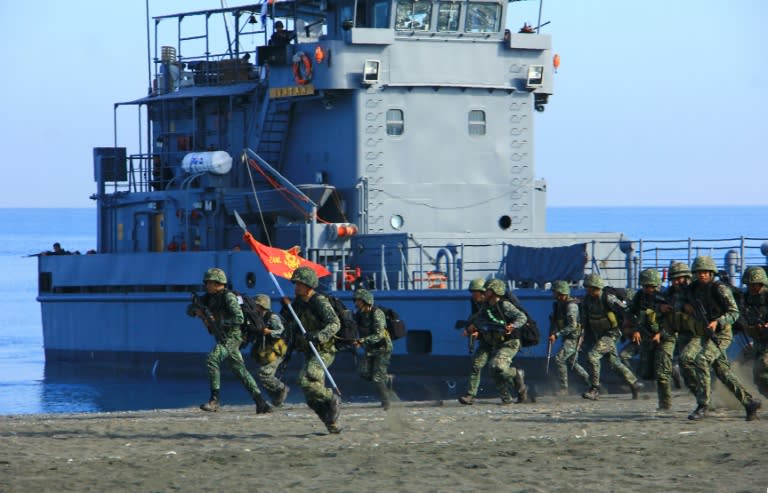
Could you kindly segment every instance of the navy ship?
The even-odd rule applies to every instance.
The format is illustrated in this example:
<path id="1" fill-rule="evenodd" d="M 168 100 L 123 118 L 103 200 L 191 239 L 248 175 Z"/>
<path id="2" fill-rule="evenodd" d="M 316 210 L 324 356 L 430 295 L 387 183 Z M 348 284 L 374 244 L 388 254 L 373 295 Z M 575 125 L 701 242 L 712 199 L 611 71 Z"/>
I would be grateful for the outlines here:
<path id="1" fill-rule="evenodd" d="M 407 336 L 395 342 L 393 372 L 404 374 L 466 370 L 467 346 L 453 325 L 469 313 L 467 286 L 473 278 L 503 278 L 545 332 L 552 299 L 547 284 L 561 278 L 578 288 L 585 275 L 597 271 L 613 286 L 631 286 L 640 267 L 669 265 L 666 256 L 645 254 L 647 248 L 616 233 L 549 234 L 546 230 L 546 180 L 536 177 L 534 127 L 550 102 L 557 61 L 550 36 L 538 27 L 506 30 L 518 2 L 503 0 L 295 0 L 163 15 L 150 20 L 148 87 L 139 98 L 114 104 L 115 140 L 93 149 L 97 234 L 95 253 L 39 257 L 39 296 L 47 361 L 96 362 L 165 369 L 198 368 L 212 341 L 198 321 L 183 315 L 192 290 L 202 291 L 202 274 L 213 265 L 227 271 L 232 289 L 249 296 L 267 292 L 277 304 L 279 294 L 257 256 L 247 248 L 235 217 L 237 211 L 256 240 L 279 249 L 299 248 L 301 255 L 330 269 L 321 288 L 350 303 L 352 289 L 360 284 L 372 289 L 378 303 L 395 309 L 408 326 Z M 522 350 L 521 360 L 546 357 L 546 340 Z M 283 290 L 293 293 L 289 282 L 281 280 Z"/>

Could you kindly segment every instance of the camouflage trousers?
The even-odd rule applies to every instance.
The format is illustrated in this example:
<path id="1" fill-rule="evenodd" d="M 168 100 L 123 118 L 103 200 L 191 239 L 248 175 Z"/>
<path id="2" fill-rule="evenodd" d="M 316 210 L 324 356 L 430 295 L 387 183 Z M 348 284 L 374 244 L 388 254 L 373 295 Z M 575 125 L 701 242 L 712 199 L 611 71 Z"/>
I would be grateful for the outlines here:
<path id="1" fill-rule="evenodd" d="M 298 383 L 305 397 L 307 404 L 314 408 L 315 405 L 322 406 L 330 402 L 333 394 L 333 390 L 325 386 L 325 374 L 322 367 L 317 359 L 312 352 L 306 352 L 304 363 L 298 374 Z M 335 359 L 335 352 L 318 351 L 323 362 L 329 369 Z"/>
<path id="2" fill-rule="evenodd" d="M 673 367 L 673 362 L 675 347 L 677 340 L 676 335 L 670 336 L 663 336 L 660 342 L 654 347 L 655 372 L 655 376 L 657 384 L 657 395 L 660 406 L 671 403 L 672 393 Z"/>
<path id="3" fill-rule="evenodd" d="M 276 374 L 284 359 L 283 357 L 278 357 L 275 361 L 265 364 L 259 366 L 259 370 L 256 377 L 259 383 L 272 395 L 280 394 L 284 387 L 284 383 L 277 378 Z"/>
<path id="4" fill-rule="evenodd" d="M 390 399 L 390 391 L 387 386 L 389 378 L 388 373 L 388 369 L 391 358 L 391 351 L 376 351 L 374 352 L 366 352 L 360 362 L 358 370 L 359 374 L 363 379 L 374 383 L 382 403 L 387 403 Z"/>
<path id="5" fill-rule="evenodd" d="M 653 380 L 655 373 L 655 356 L 656 344 L 649 339 L 643 337 L 639 344 L 631 342 L 624 347 L 618 355 L 624 365 L 631 369 L 631 365 L 630 361 L 635 355 L 639 355 L 639 361 L 636 373 L 637 377 L 644 380 Z"/>
<path id="6" fill-rule="evenodd" d="M 714 370 L 717 376 L 742 405 L 748 404 L 752 399 L 751 394 L 746 390 L 732 370 L 725 354 L 732 341 L 733 336 L 729 326 L 716 333 L 717 344 L 710 338 L 706 336 L 693 336 L 681 350 L 680 357 L 681 368 L 684 373 L 686 384 L 690 386 L 688 380 L 691 378 L 698 405 L 709 405 L 711 400 L 711 371 Z"/>
<path id="7" fill-rule="evenodd" d="M 376 384 L 382 384 L 386 385 L 388 382 L 388 369 L 391 358 L 391 351 L 385 351 L 383 352 L 376 352 L 366 353 L 361 360 L 358 369 L 359 375 L 364 379 L 372 382 Z"/>
<path id="8" fill-rule="evenodd" d="M 514 380 L 518 373 L 517 369 L 511 365 L 513 359 L 521 347 L 520 339 L 513 339 L 499 344 L 492 345 L 482 341 L 479 343 L 472 360 L 472 369 L 469 380 L 467 395 L 476 396 L 479 388 L 482 370 L 486 364 L 490 364 L 491 373 L 496 388 L 503 400 L 510 397 L 509 385 L 514 385 Z"/>
<path id="9" fill-rule="evenodd" d="M 218 342 L 207 356 L 206 364 L 208 371 L 211 390 L 220 390 L 220 381 L 221 377 L 220 366 L 225 360 L 233 373 L 255 400 L 261 393 L 253 377 L 247 369 L 245 365 L 243 357 L 240 351 L 241 336 L 239 330 L 231 332 L 223 343 Z"/>
<path id="10" fill-rule="evenodd" d="M 608 361 L 612 369 L 621 375 L 628 385 L 634 385 L 637 381 L 637 379 L 630 369 L 622 363 L 617 354 L 616 341 L 616 337 L 609 335 L 605 335 L 599 338 L 588 354 L 587 357 L 589 363 L 591 383 L 592 387 L 599 388 L 600 384 L 601 368 L 601 361 L 604 357 L 608 356 Z"/>
<path id="11" fill-rule="evenodd" d="M 578 353 L 577 351 L 578 339 L 566 338 L 562 340 L 562 346 L 555 357 L 555 362 L 558 373 L 560 389 L 568 389 L 568 368 L 572 369 L 587 385 L 590 385 L 589 373 L 578 363 Z"/>
<path id="12" fill-rule="evenodd" d="M 768 398 L 768 348 L 760 348 L 756 351 L 753 369 L 753 381 L 762 395 Z"/>

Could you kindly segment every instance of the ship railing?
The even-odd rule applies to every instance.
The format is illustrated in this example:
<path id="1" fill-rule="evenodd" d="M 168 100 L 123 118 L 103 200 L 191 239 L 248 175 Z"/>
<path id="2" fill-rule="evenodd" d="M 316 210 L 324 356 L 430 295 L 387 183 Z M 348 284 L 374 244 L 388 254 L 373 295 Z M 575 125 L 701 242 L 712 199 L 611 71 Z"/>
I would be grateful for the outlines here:
<path id="1" fill-rule="evenodd" d="M 507 280 L 512 288 L 548 289 L 551 282 L 558 279 L 515 279 L 508 276 L 505 268 L 506 248 L 512 243 L 498 243 L 446 245 L 426 244 L 389 246 L 381 245 L 376 257 L 366 256 L 363 269 L 350 249 L 317 249 L 314 253 L 319 262 L 326 264 L 332 272 L 331 289 L 349 290 L 361 285 L 380 290 L 415 290 L 466 289 L 470 281 L 477 278 L 499 278 Z M 665 281 L 671 262 L 685 262 L 690 266 L 697 255 L 712 256 L 718 267 L 720 277 L 735 285 L 739 284 L 744 270 L 752 265 L 767 266 L 768 238 L 738 237 L 739 238 L 706 239 L 593 241 L 586 244 L 585 261 L 581 275 L 568 281 L 576 288 L 582 287 L 583 279 L 587 274 L 597 273 L 611 286 L 639 289 L 638 281 L 640 270 L 651 268 L 658 270 Z"/>

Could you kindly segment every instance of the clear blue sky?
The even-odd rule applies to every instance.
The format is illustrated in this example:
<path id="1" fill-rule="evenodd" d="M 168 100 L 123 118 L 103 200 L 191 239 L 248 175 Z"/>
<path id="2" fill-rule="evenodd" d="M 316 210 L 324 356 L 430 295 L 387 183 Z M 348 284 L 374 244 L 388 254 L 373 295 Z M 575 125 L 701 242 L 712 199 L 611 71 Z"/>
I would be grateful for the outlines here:
<path id="1" fill-rule="evenodd" d="M 548 205 L 646 205 L 767 204 L 764 145 L 768 137 L 768 27 L 768 3 L 764 0 L 652 0 L 633 2 L 605 0 L 544 0 L 543 21 L 552 21 L 543 31 L 553 35 L 554 50 L 562 57 L 554 94 L 545 113 L 536 115 L 536 175 L 548 180 Z M 1 81 L 3 178 L 0 182 L 0 207 L 87 207 L 93 205 L 92 147 L 112 145 L 112 103 L 143 97 L 147 86 L 145 4 L 144 0 L 0 1 L 0 45 L 5 49 Z M 219 1 L 185 0 L 150 0 L 150 15 L 220 7 Z M 536 21 L 537 2 L 529 2 L 518 17 L 513 11 L 509 24 L 513 30 Z M 229 1 L 228 6 L 249 3 Z"/>

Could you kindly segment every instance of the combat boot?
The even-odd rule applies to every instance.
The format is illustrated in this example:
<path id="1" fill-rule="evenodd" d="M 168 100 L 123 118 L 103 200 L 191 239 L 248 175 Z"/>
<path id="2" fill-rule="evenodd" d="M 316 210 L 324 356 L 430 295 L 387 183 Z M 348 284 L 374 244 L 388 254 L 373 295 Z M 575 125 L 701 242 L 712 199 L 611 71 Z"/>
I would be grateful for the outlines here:
<path id="1" fill-rule="evenodd" d="M 671 401 L 667 400 L 660 400 L 659 403 L 657 410 L 661 411 L 670 410 L 671 408 Z"/>
<path id="2" fill-rule="evenodd" d="M 277 393 L 272 396 L 272 402 L 274 407 L 280 407 L 285 401 L 289 393 L 290 389 L 287 385 L 283 385 L 283 387 L 281 391 Z"/>
<path id="3" fill-rule="evenodd" d="M 682 389 L 684 384 L 681 372 L 678 365 L 673 365 L 672 370 L 672 378 L 673 384 L 676 389 Z"/>
<path id="4" fill-rule="evenodd" d="M 518 397 L 516 403 L 519 404 L 524 403 L 528 401 L 528 389 L 524 382 L 524 372 L 522 369 L 518 369 L 514 378 L 515 385 L 518 392 Z"/>
<path id="5" fill-rule="evenodd" d="M 703 419 L 706 415 L 708 410 L 708 406 L 706 405 L 699 404 L 697 407 L 688 417 L 689 420 L 699 420 Z"/>
<path id="6" fill-rule="evenodd" d="M 219 390 L 212 390 L 211 395 L 209 401 L 205 403 L 200 405 L 200 409 L 206 411 L 211 412 L 215 412 L 220 409 Z"/>
<path id="7" fill-rule="evenodd" d="M 642 384 L 638 381 L 630 385 L 630 391 L 631 389 L 632 399 L 634 400 L 638 399 L 639 393 L 642 388 Z"/>
<path id="8" fill-rule="evenodd" d="M 584 399 L 593 400 L 595 401 L 599 399 L 599 393 L 600 395 L 599 387 L 592 386 L 588 391 L 581 395 Z"/>
<path id="9" fill-rule="evenodd" d="M 261 414 L 272 413 L 272 406 L 265 400 L 261 394 L 258 394 L 254 399 L 256 406 L 256 413 Z"/>
<path id="10" fill-rule="evenodd" d="M 330 401 L 325 406 L 325 411 L 321 418 L 326 426 L 328 432 L 332 434 L 336 434 L 340 433 L 342 429 L 336 424 L 340 414 L 341 399 L 337 394 L 333 394 Z"/>
<path id="11" fill-rule="evenodd" d="M 746 411 L 746 421 L 751 421 L 759 419 L 757 415 L 757 410 L 760 409 L 762 404 L 760 400 L 752 399 L 744 406 Z"/>
<path id="12" fill-rule="evenodd" d="M 474 402 L 474 396 L 468 394 L 458 398 L 458 400 L 461 404 L 468 405 L 472 405 Z"/>

